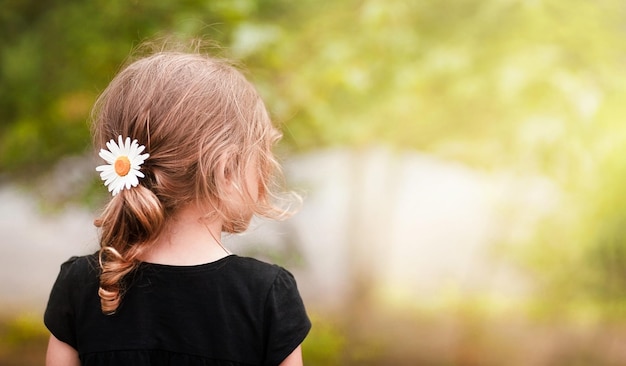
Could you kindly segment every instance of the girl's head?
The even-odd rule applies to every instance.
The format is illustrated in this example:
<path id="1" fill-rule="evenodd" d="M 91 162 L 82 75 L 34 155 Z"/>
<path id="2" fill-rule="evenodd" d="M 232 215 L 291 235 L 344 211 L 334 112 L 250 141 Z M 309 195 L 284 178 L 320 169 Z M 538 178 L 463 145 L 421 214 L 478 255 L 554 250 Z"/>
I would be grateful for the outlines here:
<path id="1" fill-rule="evenodd" d="M 121 136 L 138 140 L 149 156 L 140 169 L 144 176 L 136 187 L 122 190 L 113 197 L 96 223 L 101 229 L 101 263 L 102 269 L 100 293 L 104 312 L 115 311 L 119 302 L 120 280 L 136 267 L 138 255 L 159 235 L 164 223 L 180 209 L 194 203 L 206 213 L 206 219 L 220 219 L 223 223 L 223 230 L 229 232 L 242 232 L 247 227 L 253 214 L 276 218 L 284 212 L 272 204 L 272 183 L 278 168 L 270 148 L 280 137 L 279 132 L 273 127 L 263 102 L 252 84 L 236 69 L 225 61 L 204 55 L 175 52 L 159 52 L 130 64 L 117 75 L 97 101 L 93 113 L 94 143 L 97 149 L 104 147 L 106 142 Z"/>

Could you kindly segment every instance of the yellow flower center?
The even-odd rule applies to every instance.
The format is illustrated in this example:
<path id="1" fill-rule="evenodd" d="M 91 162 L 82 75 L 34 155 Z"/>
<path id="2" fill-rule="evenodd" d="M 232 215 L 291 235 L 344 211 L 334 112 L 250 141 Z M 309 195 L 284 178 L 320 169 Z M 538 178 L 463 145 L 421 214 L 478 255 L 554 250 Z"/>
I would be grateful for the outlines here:
<path id="1" fill-rule="evenodd" d="M 129 172 L 131 168 L 131 164 L 129 159 L 125 156 L 120 156 L 115 160 L 114 164 L 114 168 L 117 175 L 122 176 L 126 176 Z"/>

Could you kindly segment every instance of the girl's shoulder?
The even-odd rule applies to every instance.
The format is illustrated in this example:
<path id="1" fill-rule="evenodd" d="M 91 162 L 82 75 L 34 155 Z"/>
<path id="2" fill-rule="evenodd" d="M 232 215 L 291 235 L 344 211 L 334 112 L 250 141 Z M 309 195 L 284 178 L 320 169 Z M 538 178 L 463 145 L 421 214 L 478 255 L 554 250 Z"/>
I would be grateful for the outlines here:
<path id="1" fill-rule="evenodd" d="M 234 254 L 230 255 L 232 261 L 234 265 L 237 265 L 245 268 L 251 270 L 265 271 L 272 272 L 278 271 L 281 267 L 277 265 L 254 258 L 253 257 L 241 256 Z"/>
<path id="2" fill-rule="evenodd" d="M 289 271 L 279 265 L 266 262 L 255 258 L 235 255 L 231 255 L 232 258 L 230 262 L 233 269 L 240 271 L 249 273 L 263 278 L 272 279 L 284 273 L 291 275 Z"/>
<path id="3" fill-rule="evenodd" d="M 73 278 L 84 278 L 85 275 L 94 274 L 99 274 L 99 269 L 98 252 L 93 254 L 80 256 L 73 256 L 61 264 L 60 277 Z"/>
<path id="4" fill-rule="evenodd" d="M 261 287 L 273 287 L 278 284 L 286 284 L 288 287 L 297 288 L 296 281 L 292 273 L 280 265 L 268 263 L 254 258 L 232 255 L 230 270 L 237 273 L 236 277 L 243 279 L 243 280 L 256 282 Z"/>

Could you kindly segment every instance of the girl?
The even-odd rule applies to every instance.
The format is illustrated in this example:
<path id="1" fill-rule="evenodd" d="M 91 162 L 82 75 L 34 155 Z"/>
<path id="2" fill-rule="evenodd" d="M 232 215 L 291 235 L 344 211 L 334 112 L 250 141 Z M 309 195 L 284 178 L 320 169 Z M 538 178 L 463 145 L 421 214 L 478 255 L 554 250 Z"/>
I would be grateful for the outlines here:
<path id="1" fill-rule="evenodd" d="M 106 164 L 96 167 L 113 197 L 94 224 L 100 228 L 100 251 L 92 256 L 74 257 L 64 263 L 51 293 L 43 321 L 51 332 L 46 365 L 302 365 L 300 345 L 310 329 L 310 323 L 292 275 L 283 268 L 232 254 L 220 243 L 221 232 L 238 233 L 246 229 L 253 214 L 278 219 L 286 213 L 274 204 L 273 179 L 278 167 L 270 149 L 280 136 L 272 125 L 265 107 L 254 87 L 234 68 L 226 62 L 196 53 L 160 52 L 130 64 L 118 74 L 97 101 L 93 113 L 94 142 Z"/>

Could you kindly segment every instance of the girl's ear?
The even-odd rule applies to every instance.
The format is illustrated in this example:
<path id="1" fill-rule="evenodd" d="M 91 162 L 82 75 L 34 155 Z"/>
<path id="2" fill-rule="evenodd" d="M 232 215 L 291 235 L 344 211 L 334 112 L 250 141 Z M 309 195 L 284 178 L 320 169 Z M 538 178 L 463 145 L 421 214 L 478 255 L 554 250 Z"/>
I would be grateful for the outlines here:
<path id="1" fill-rule="evenodd" d="M 215 179 L 218 186 L 222 188 L 225 192 L 230 193 L 236 190 L 235 173 L 235 168 L 233 160 L 231 154 L 225 153 L 219 158 L 217 166 L 217 170 L 215 174 Z"/>
<path id="2" fill-rule="evenodd" d="M 224 153 L 219 159 L 217 164 L 217 168 L 215 174 L 215 180 L 218 185 L 222 187 L 227 187 L 230 183 L 232 173 L 228 167 L 228 159 Z"/>

